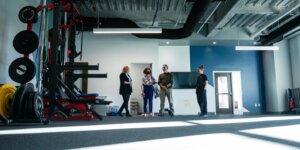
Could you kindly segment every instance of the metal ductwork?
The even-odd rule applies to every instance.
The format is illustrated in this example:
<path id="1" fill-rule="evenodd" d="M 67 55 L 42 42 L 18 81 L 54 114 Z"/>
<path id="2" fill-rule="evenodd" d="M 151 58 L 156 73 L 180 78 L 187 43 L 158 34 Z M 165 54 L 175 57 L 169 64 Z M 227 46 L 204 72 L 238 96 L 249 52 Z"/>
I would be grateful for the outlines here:
<path id="1" fill-rule="evenodd" d="M 82 28 L 79 26 L 78 30 L 87 31 L 93 31 L 93 28 L 139 28 L 139 27 L 136 23 L 132 21 L 127 19 L 117 18 L 97 18 L 87 17 L 83 17 L 83 24 Z"/>
<path id="2" fill-rule="evenodd" d="M 164 29 L 162 30 L 162 34 L 156 35 L 158 34 L 154 34 L 134 35 L 140 38 L 147 38 L 166 39 L 181 39 L 191 36 L 194 31 L 197 24 L 203 16 L 209 5 L 212 1 L 213 0 L 199 0 L 195 2 L 189 15 L 185 23 L 183 28 L 177 29 Z"/>
<path id="3" fill-rule="evenodd" d="M 297 27 L 300 26 L 300 21 L 299 23 L 300 17 L 300 15 L 296 17 L 280 27 L 271 32 L 267 35 L 262 35 L 257 42 L 260 42 L 262 46 L 263 45 L 271 45 L 284 39 L 284 34 L 285 34 Z"/>
<path id="4" fill-rule="evenodd" d="M 162 34 L 135 34 L 136 37 L 143 38 L 166 39 L 182 39 L 190 36 L 194 32 L 195 28 L 209 6 L 210 4 L 213 0 L 196 0 L 194 4 L 190 13 L 183 27 L 184 28 L 176 29 L 162 29 Z M 83 20 L 83 25 L 82 29 L 78 28 L 79 30 L 88 31 L 92 31 L 94 27 L 95 29 L 96 27 L 103 28 L 137 28 L 139 27 L 136 23 L 132 21 L 127 19 L 115 18 L 92 18 L 84 17 Z M 97 23 L 99 22 L 100 24 Z"/>

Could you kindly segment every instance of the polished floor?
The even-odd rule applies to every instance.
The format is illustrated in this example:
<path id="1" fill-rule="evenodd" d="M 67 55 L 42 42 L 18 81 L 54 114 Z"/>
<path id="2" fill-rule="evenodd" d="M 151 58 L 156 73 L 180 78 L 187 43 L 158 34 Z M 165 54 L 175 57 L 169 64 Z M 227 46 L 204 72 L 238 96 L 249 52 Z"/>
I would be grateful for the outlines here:
<path id="1" fill-rule="evenodd" d="M 198 116 L 152 117 L 146 117 L 136 116 L 131 118 L 119 117 L 105 117 L 103 121 L 93 120 L 95 121 L 52 121 L 49 125 L 33 124 L 12 124 L 9 126 L 0 125 L 0 150 L 27 149 L 33 150 L 38 149 L 44 150 L 49 149 L 87 149 L 120 150 L 124 149 L 133 150 L 175 150 L 179 149 L 186 150 L 213 149 L 229 149 L 227 150 L 254 149 L 287 150 L 300 149 L 300 115 L 252 115 L 236 116 L 230 115 L 228 116 L 210 116 L 207 118 L 199 118 Z"/>

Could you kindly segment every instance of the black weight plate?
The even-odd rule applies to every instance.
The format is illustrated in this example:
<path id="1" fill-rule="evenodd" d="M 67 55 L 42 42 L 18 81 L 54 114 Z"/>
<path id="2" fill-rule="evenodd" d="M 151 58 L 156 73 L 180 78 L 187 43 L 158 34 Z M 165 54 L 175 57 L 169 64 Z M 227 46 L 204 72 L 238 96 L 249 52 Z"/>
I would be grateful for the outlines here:
<path id="1" fill-rule="evenodd" d="M 34 63 L 30 59 L 24 58 L 19 58 L 15 60 L 14 60 L 9 67 L 9 75 L 12 80 L 18 83 L 19 83 L 23 84 L 28 82 L 33 79 L 36 73 L 36 67 Z"/>
<path id="2" fill-rule="evenodd" d="M 26 115 L 23 111 L 26 105 L 25 106 L 25 101 L 28 101 L 28 93 L 33 92 L 34 92 L 34 85 L 32 83 L 29 83 L 25 84 L 25 85 L 24 89 L 22 93 L 20 93 L 20 97 L 18 109 L 18 115 L 17 113 L 18 118 L 24 118 Z"/>
<path id="3" fill-rule="evenodd" d="M 20 95 L 23 93 L 25 86 L 26 85 L 20 85 L 22 86 L 18 87 L 14 95 L 12 102 L 11 109 L 11 113 L 14 120 L 17 120 L 18 118 L 17 119 L 18 115 L 18 108 L 20 99 Z"/>
<path id="4" fill-rule="evenodd" d="M 34 114 L 33 112 L 34 116 L 34 120 L 35 119 L 41 120 L 39 119 L 43 118 L 44 110 L 44 105 L 42 97 L 39 93 L 35 92 L 34 95 L 34 102 L 33 100 L 34 104 L 33 102 L 34 106 L 34 112 L 33 110 Z"/>
<path id="5" fill-rule="evenodd" d="M 22 8 L 19 12 L 19 18 L 21 22 L 26 23 L 36 23 L 38 19 L 38 12 L 36 8 L 32 6 L 26 6 Z"/>
<path id="6" fill-rule="evenodd" d="M 37 35 L 33 31 L 25 30 L 20 32 L 14 37 L 13 43 L 13 47 L 14 45 L 15 50 L 21 54 L 29 54 L 35 51 L 38 47 L 39 40 Z"/>
<path id="7" fill-rule="evenodd" d="M 21 110 L 22 108 L 21 114 L 22 114 L 24 118 L 28 118 L 28 110 L 27 112 L 28 106 L 27 108 L 28 104 L 28 103 L 30 99 L 30 93 L 32 92 L 29 92 L 25 93 L 24 99 L 22 101 L 23 104 Z"/>
<path id="8" fill-rule="evenodd" d="M 33 115 L 34 117 L 33 112 L 34 107 L 33 109 L 34 105 L 33 107 L 34 96 L 34 92 L 30 92 L 29 97 L 27 104 L 27 116 L 29 119 L 33 119 L 34 118 Z"/>

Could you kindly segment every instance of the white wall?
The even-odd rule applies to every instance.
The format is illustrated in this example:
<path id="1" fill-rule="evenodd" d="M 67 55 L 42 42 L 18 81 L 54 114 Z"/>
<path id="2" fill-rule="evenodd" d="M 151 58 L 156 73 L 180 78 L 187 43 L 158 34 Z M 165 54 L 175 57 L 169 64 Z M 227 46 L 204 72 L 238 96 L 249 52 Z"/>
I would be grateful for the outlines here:
<path id="1" fill-rule="evenodd" d="M 274 53 L 270 51 L 265 51 L 267 52 L 263 52 L 263 62 L 265 87 L 266 106 L 266 111 L 269 112 L 273 112 L 273 110 L 278 110 L 278 103 L 277 105 L 278 98 L 276 92 L 277 86 L 275 70 Z"/>
<path id="2" fill-rule="evenodd" d="M 263 53 L 264 76 L 265 82 L 266 105 L 266 111 L 269 112 L 283 112 L 288 110 L 287 102 L 286 97 L 286 91 L 287 89 L 292 87 L 292 78 L 291 71 L 290 56 L 289 52 L 288 43 L 286 40 L 284 40 L 280 42 L 275 44 L 275 45 L 279 46 L 279 51 L 268 51 Z"/>
<path id="3" fill-rule="evenodd" d="M 300 35 L 299 35 L 292 38 L 289 41 L 290 58 L 291 62 L 292 77 L 293 81 L 292 80 L 293 85 L 293 88 L 299 88 L 300 86 L 300 80 L 299 75 L 300 77 L 300 71 L 299 67 L 300 63 Z"/>
<path id="4" fill-rule="evenodd" d="M 291 71 L 290 54 L 288 46 L 288 41 L 286 40 L 284 40 L 276 44 L 279 48 L 280 50 L 274 52 L 274 60 L 276 60 L 275 62 L 276 76 L 277 88 L 278 106 L 279 106 L 278 111 L 280 112 L 287 111 L 288 109 L 288 104 L 286 92 L 287 89 L 292 87 L 292 75 Z"/>
<path id="5" fill-rule="evenodd" d="M 12 43 L 14 38 L 17 33 L 25 29 L 26 29 L 26 24 L 20 22 L 18 18 L 18 14 L 20 9 L 25 6 L 29 4 L 27 1 L 13 1 L 1 0 L 0 3 L 0 11 L 1 9 L 0 18 L 0 70 L 1 73 L 0 78 L 0 83 L 6 83 L 17 84 L 11 80 L 8 74 L 8 70 L 9 66 L 13 60 L 17 58 L 22 56 L 21 54 L 17 53 L 13 47 Z"/>
<path id="6" fill-rule="evenodd" d="M 161 70 L 163 64 L 168 64 L 170 73 L 171 72 L 189 72 L 191 71 L 190 66 L 190 47 L 188 46 L 160 46 L 159 49 L 159 69 Z"/>
<path id="7" fill-rule="evenodd" d="M 86 32 L 84 35 L 84 40 L 83 47 L 84 51 L 83 56 L 83 62 L 89 62 L 90 65 L 99 64 L 99 71 L 89 71 L 89 73 L 107 73 L 109 78 L 99 79 L 89 79 L 88 84 L 88 92 L 91 93 L 96 92 L 103 96 L 108 96 L 108 100 L 113 101 L 112 105 L 116 105 L 120 106 L 123 102 L 122 98 L 119 94 L 119 83 L 120 85 L 119 76 L 123 67 L 127 65 L 130 67 L 131 63 L 153 63 L 153 75 L 156 76 L 158 75 L 157 71 L 158 63 L 158 43 L 151 40 L 143 39 L 139 39 L 132 36 L 119 36 L 95 35 L 90 32 Z M 140 87 L 140 85 L 135 84 L 135 80 L 140 80 L 141 77 L 137 79 L 133 77 L 133 86 L 137 86 Z"/>

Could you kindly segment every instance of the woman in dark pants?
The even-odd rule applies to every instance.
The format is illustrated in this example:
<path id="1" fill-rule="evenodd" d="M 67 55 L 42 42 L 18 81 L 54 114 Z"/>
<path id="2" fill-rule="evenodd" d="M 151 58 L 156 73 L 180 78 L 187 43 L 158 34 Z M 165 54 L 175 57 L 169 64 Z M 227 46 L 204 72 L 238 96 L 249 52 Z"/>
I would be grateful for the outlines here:
<path id="1" fill-rule="evenodd" d="M 124 66 L 122 72 L 120 75 L 120 88 L 119 92 L 121 96 L 122 95 L 124 101 L 118 113 L 119 116 L 123 116 L 122 113 L 123 109 L 125 108 L 127 117 L 131 117 L 130 113 L 129 112 L 128 105 L 130 96 L 132 92 L 132 80 L 129 74 L 129 68 L 128 66 Z"/>

